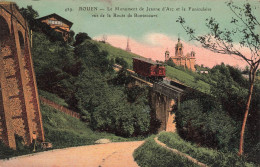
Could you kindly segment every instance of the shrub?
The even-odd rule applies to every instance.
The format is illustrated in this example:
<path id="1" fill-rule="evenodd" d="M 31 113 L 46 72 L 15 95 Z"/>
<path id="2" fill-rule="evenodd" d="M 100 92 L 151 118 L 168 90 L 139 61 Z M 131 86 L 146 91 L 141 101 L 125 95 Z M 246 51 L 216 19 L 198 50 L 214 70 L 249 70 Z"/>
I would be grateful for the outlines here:
<path id="1" fill-rule="evenodd" d="M 177 110 L 176 115 L 176 119 L 177 127 L 178 131 L 183 138 L 197 143 L 209 147 L 223 149 L 227 149 L 230 143 L 234 136 L 235 130 L 235 123 L 221 108 L 220 104 L 210 105 L 215 102 L 212 101 L 208 102 L 208 106 L 207 110 L 203 109 L 202 99 L 198 100 L 194 100 L 190 100 L 184 101 L 181 105 L 181 107 Z M 206 104 L 206 98 L 204 102 Z"/>
<path id="2" fill-rule="evenodd" d="M 129 67 L 128 63 L 123 59 L 125 58 L 116 57 L 115 62 L 120 65 L 124 68 L 127 68 L 125 69 L 129 68 Z"/>
<path id="3" fill-rule="evenodd" d="M 183 157 L 175 154 L 170 151 L 165 149 L 160 146 L 153 140 L 154 136 L 148 138 L 144 144 L 134 151 L 134 158 L 138 165 L 142 167 L 178 167 L 187 166 L 191 167 L 195 167 L 199 166 L 195 164 Z"/>
<path id="4" fill-rule="evenodd" d="M 179 137 L 177 133 L 161 133 L 159 136 L 159 140 L 167 145 L 168 147 L 173 148 L 179 150 L 179 151 L 187 154 L 201 162 L 209 166 L 215 167 L 224 166 L 222 167 L 227 167 L 234 166 L 232 167 L 238 166 L 236 167 L 245 166 L 251 167 L 249 166 L 254 166 L 254 164 L 250 164 L 246 162 L 244 158 L 238 157 L 236 153 L 229 153 L 231 152 L 226 153 L 207 148 L 200 147 L 194 144 L 192 144 L 183 140 Z"/>

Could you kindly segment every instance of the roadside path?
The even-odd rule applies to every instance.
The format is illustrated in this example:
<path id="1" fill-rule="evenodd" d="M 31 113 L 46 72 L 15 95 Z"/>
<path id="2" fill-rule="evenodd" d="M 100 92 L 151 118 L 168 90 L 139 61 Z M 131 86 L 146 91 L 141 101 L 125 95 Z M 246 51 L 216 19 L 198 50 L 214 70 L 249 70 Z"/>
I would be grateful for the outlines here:
<path id="1" fill-rule="evenodd" d="M 84 146 L 61 149 L 43 152 L 14 158 L 12 158 L 9 160 L 0 160 L 0 167 L 138 167 L 137 163 L 134 161 L 133 154 L 134 150 L 140 146 L 145 141 L 137 141 L 133 142 L 122 142 L 103 144 Z"/>
<path id="2" fill-rule="evenodd" d="M 187 154 L 181 152 L 175 149 L 169 147 L 165 144 L 158 140 L 158 137 L 155 137 L 154 139 L 156 143 L 160 145 L 168 150 L 169 150 L 174 153 L 184 157 L 191 161 L 192 162 L 202 167 L 209 167 L 205 164 L 200 162 Z"/>

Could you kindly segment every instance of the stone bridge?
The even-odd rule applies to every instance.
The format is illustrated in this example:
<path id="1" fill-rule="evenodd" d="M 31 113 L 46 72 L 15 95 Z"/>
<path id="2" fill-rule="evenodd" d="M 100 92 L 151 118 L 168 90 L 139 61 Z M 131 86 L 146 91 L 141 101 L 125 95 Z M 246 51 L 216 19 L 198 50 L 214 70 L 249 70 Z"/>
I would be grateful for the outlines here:
<path id="1" fill-rule="evenodd" d="M 153 83 L 153 91 L 150 92 L 150 105 L 155 117 L 159 120 L 160 120 L 161 124 L 158 130 L 159 132 L 162 131 L 171 131 L 175 133 L 176 129 L 174 121 L 175 116 L 172 112 L 174 105 L 179 105 L 179 103 L 180 97 L 183 91 L 183 89 L 161 82 L 157 83 Z"/>
<path id="2" fill-rule="evenodd" d="M 180 96 L 186 87 L 187 86 L 181 85 L 181 87 L 181 88 L 171 85 L 169 80 L 165 80 L 162 82 L 150 82 L 150 81 L 140 77 L 136 75 L 134 71 L 127 69 L 127 71 L 131 74 L 129 75 L 133 78 L 133 82 L 129 84 L 131 85 L 146 86 L 151 88 L 149 94 L 149 96 L 150 106 L 152 110 L 151 113 L 152 120 L 159 120 L 161 124 L 160 125 L 158 132 L 163 131 L 170 131 L 174 132 L 176 129 L 175 125 L 174 120 L 175 115 L 171 112 L 173 108 L 171 108 L 175 105 L 179 105 Z M 118 71 L 122 68 L 120 65 L 115 65 L 114 68 L 117 72 Z M 175 81 L 172 80 L 170 81 L 175 83 L 175 85 L 179 85 L 181 84 Z"/>
<path id="3" fill-rule="evenodd" d="M 33 142 L 32 135 L 35 131 L 38 139 L 44 141 L 44 136 L 37 89 L 30 49 L 30 44 L 28 32 L 29 32 L 26 20 L 21 16 L 15 3 L 9 2 L 0 2 L 0 140 L 10 147 L 15 149 L 16 145 L 15 136 L 17 135 L 22 137 L 26 146 Z"/>

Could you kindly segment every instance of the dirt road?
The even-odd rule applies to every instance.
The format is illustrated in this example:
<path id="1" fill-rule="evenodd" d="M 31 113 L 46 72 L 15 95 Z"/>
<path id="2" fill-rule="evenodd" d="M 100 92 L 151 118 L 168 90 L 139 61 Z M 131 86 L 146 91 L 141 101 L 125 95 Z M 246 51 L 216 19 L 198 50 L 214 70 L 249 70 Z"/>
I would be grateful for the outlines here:
<path id="1" fill-rule="evenodd" d="M 32 155 L 28 155 L 10 159 L 11 160 L 0 160 L 0 167 L 139 167 L 134 160 L 132 155 L 135 149 L 139 147 L 144 141 L 137 141 L 135 142 L 123 142 L 103 144 L 86 146 L 75 147 L 64 149 L 55 150 L 38 153 Z"/>

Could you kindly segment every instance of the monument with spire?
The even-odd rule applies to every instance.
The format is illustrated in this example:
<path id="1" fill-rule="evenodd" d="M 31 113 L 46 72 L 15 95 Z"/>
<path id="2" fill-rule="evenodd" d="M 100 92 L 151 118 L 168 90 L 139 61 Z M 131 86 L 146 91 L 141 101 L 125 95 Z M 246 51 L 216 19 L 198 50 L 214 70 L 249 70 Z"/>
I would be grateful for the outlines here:
<path id="1" fill-rule="evenodd" d="M 195 71 L 195 63 L 196 59 L 195 56 L 195 52 L 193 51 L 184 55 L 184 48 L 182 43 L 181 42 L 180 37 L 178 37 L 178 41 L 176 45 L 175 46 L 175 54 L 174 56 L 170 56 L 170 51 L 169 53 L 168 48 L 165 52 L 165 61 L 167 61 L 171 59 L 175 65 L 176 64 L 178 66 L 182 66 L 186 69 L 191 69 L 189 70 Z"/>
<path id="2" fill-rule="evenodd" d="M 126 50 L 127 52 L 131 52 L 131 50 L 129 42 L 129 36 L 127 40 L 127 45 Z"/>

